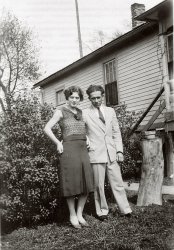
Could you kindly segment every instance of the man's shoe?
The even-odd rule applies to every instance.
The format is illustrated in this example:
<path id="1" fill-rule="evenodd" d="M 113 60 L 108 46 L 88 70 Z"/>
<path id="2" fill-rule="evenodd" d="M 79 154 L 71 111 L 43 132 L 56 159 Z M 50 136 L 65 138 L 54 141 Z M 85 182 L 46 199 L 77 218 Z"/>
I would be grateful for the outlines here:
<path id="1" fill-rule="evenodd" d="M 97 216 L 97 220 L 98 219 L 101 221 L 105 221 L 109 218 L 108 217 L 107 215 L 100 215 L 102 216 Z"/>
<path id="2" fill-rule="evenodd" d="M 132 213 L 129 213 L 125 214 L 125 216 L 129 218 L 132 217 Z"/>
<path id="3" fill-rule="evenodd" d="M 121 214 L 122 217 L 128 217 L 128 218 L 132 217 L 132 213 L 128 213 L 126 214 Z"/>

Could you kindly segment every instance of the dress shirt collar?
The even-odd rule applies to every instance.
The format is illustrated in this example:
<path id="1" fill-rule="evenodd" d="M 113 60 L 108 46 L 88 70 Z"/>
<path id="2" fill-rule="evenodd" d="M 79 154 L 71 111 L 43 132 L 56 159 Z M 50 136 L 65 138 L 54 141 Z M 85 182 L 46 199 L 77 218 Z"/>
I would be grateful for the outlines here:
<path id="1" fill-rule="evenodd" d="M 102 104 L 101 103 L 100 110 L 102 113 L 105 119 L 105 116 L 104 105 Z M 92 105 L 92 107 L 94 110 L 94 111 L 99 118 L 99 116 L 98 109 Z"/>

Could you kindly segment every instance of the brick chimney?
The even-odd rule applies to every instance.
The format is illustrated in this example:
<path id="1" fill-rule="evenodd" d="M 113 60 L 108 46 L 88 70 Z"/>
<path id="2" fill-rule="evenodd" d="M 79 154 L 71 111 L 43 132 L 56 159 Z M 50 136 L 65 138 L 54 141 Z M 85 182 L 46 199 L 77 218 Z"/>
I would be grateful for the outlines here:
<path id="1" fill-rule="evenodd" d="M 144 23 L 143 21 L 138 21 L 134 19 L 135 17 L 143 13 L 144 11 L 145 13 L 145 5 L 143 4 L 135 3 L 131 5 L 132 22 L 132 28 L 134 28 Z"/>

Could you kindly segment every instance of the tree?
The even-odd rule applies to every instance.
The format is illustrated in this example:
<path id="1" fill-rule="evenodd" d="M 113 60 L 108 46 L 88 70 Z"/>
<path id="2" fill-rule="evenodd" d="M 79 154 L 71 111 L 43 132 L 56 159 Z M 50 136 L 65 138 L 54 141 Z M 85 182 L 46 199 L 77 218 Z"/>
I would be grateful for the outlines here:
<path id="1" fill-rule="evenodd" d="M 96 31 L 92 34 L 91 35 L 92 38 L 88 41 L 87 42 L 83 42 L 84 48 L 85 49 L 91 51 L 93 51 L 103 46 L 107 43 L 108 43 L 113 40 L 117 38 L 122 35 L 123 35 L 123 33 L 117 30 L 110 36 L 108 34 L 101 30 L 98 30 Z"/>
<path id="2" fill-rule="evenodd" d="M 124 33 L 120 31 L 116 30 L 118 31 L 115 31 L 112 35 L 112 39 L 115 39 L 123 35 Z"/>
<path id="3" fill-rule="evenodd" d="M 102 30 L 95 30 L 93 33 L 89 35 L 91 38 L 91 39 L 87 41 L 83 41 L 83 47 L 86 53 L 85 54 L 89 53 L 89 51 L 91 52 L 103 46 L 107 43 L 111 42 L 112 40 L 116 39 L 121 36 L 126 32 L 131 30 L 132 28 L 132 26 L 131 21 L 125 20 L 124 20 L 122 24 L 122 30 L 119 30 L 117 27 L 115 30 L 112 34 L 109 34 L 105 32 Z"/>
<path id="4" fill-rule="evenodd" d="M 107 34 L 102 31 L 103 30 L 99 30 L 94 32 L 93 31 L 93 35 L 92 33 L 91 36 L 92 38 L 86 42 L 83 42 L 84 46 L 84 48 L 86 48 L 88 50 L 93 51 L 99 48 L 100 47 L 101 47 L 108 42 L 109 42 Z"/>
<path id="5" fill-rule="evenodd" d="M 33 41 L 32 33 L 30 29 L 26 27 L 14 16 L 9 13 L 7 13 L 2 19 L 0 23 L 0 95 L 0 103 L 1 107 L 4 112 L 10 110 L 11 106 L 10 101 L 11 99 L 20 88 L 25 86 L 26 82 L 38 79 L 39 75 L 39 62 L 37 58 L 38 49 L 34 46 Z"/>

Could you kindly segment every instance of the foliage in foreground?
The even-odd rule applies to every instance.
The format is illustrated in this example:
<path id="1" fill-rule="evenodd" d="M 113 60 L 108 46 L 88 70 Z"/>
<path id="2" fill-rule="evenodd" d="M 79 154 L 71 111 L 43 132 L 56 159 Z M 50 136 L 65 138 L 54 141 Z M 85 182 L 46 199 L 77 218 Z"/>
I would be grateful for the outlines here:
<path id="1" fill-rule="evenodd" d="M 21 228 L 8 235 L 5 236 L 2 241 L 2 246 L 8 246 L 15 250 L 20 250 L 53 249 L 51 250 L 64 249 L 75 250 L 79 249 L 90 250 L 88 249 L 105 250 L 107 249 L 112 250 L 149 250 L 153 249 L 166 250 L 172 249 L 170 246 L 170 242 L 172 235 L 172 226 L 174 228 L 174 204 L 167 203 L 162 206 L 153 205 L 148 207 L 133 207 L 133 216 L 130 218 L 121 217 L 117 211 L 109 215 L 109 220 L 105 222 L 101 222 L 96 219 L 90 213 L 91 203 L 86 210 L 87 216 L 86 214 L 87 219 L 91 226 L 90 228 L 84 228 L 81 230 L 75 230 L 66 222 L 59 224 L 51 224 L 44 226 L 39 226 L 34 229 Z"/>
<path id="2" fill-rule="evenodd" d="M 143 112 L 128 111 L 126 105 L 122 105 L 114 108 L 116 112 L 120 127 L 121 130 L 124 149 L 124 162 L 120 164 L 122 172 L 123 178 L 129 179 L 132 178 L 139 178 L 140 176 L 140 169 L 142 158 L 142 154 L 140 142 L 141 138 L 141 134 L 134 135 L 134 136 L 130 138 L 130 132 L 132 127 L 136 122 L 139 118 L 142 113 Z"/>
<path id="3" fill-rule="evenodd" d="M 12 100 L 12 108 L 4 117 L 3 115 L 0 125 L 0 136 L 1 140 L 0 147 L 0 186 L 1 190 L 0 197 L 0 203 L 2 218 L 9 222 L 24 223 L 32 223 L 50 218 L 54 212 L 57 202 L 59 186 L 58 171 L 58 160 L 56 148 L 42 131 L 45 124 L 52 115 L 53 109 L 47 105 L 41 106 L 37 97 L 29 96 L 22 98 L 19 96 L 16 101 Z M 59 129 L 55 127 L 55 132 L 59 137 Z"/>

